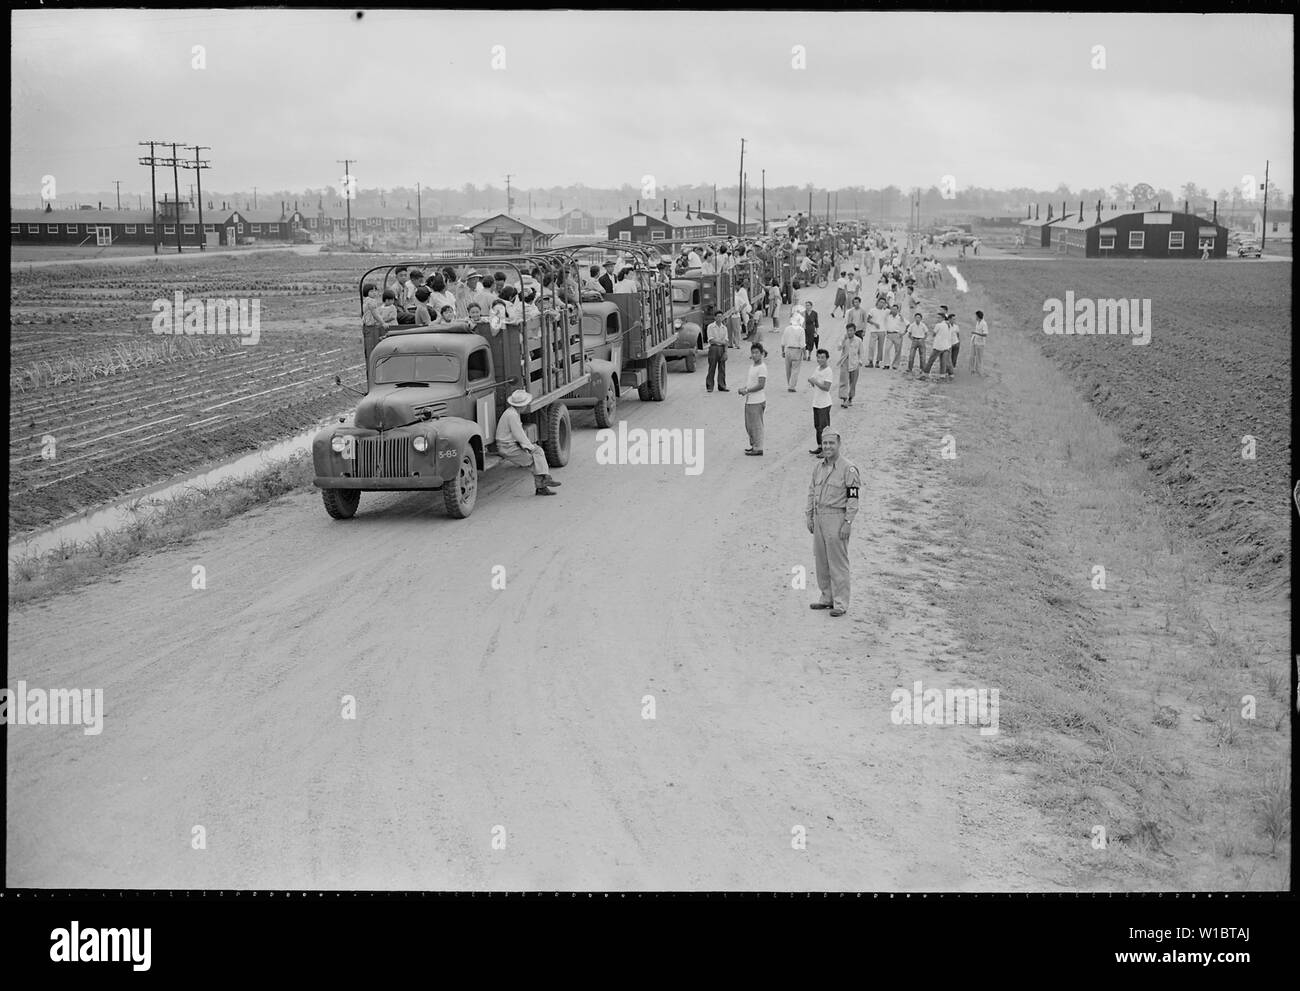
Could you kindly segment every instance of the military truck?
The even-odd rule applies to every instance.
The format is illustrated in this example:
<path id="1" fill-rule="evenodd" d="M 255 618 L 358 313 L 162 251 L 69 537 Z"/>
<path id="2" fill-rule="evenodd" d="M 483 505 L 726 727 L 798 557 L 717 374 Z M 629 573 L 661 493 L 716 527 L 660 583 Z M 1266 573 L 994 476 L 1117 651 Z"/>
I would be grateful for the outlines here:
<path id="1" fill-rule="evenodd" d="M 321 489 L 325 512 L 337 521 L 354 517 L 363 491 L 440 490 L 448 516 L 468 518 L 477 500 L 479 474 L 495 462 L 495 428 L 508 396 L 517 389 L 527 390 L 534 398 L 520 413 L 530 439 L 542 446 L 552 467 L 563 467 L 570 458 L 571 425 L 568 400 L 588 390 L 603 394 L 614 371 L 610 363 L 585 356 L 576 306 L 560 304 L 494 329 L 489 323 L 402 327 L 381 332 L 366 327 L 367 389 L 354 414 L 320 431 L 313 440 L 314 485 Z M 492 265 L 520 276 L 525 268 L 557 269 L 553 258 L 493 257 Z M 395 265 L 368 271 L 360 284 L 387 285 Z M 439 260 L 441 264 L 473 264 L 474 259 Z"/>

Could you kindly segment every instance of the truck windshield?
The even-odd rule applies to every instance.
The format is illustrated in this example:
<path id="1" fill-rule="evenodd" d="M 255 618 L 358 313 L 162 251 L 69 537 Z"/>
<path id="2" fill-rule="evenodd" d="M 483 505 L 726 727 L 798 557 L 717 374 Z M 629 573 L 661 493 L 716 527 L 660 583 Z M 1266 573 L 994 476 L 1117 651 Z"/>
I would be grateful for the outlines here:
<path id="1" fill-rule="evenodd" d="M 678 286 L 674 285 L 672 288 L 672 301 L 679 303 L 691 303 L 693 292 L 692 287 L 686 286 Z"/>
<path id="2" fill-rule="evenodd" d="M 460 378 L 459 360 L 455 355 L 406 353 L 385 355 L 377 360 L 373 377 L 376 383 L 422 382 L 456 383 Z"/>

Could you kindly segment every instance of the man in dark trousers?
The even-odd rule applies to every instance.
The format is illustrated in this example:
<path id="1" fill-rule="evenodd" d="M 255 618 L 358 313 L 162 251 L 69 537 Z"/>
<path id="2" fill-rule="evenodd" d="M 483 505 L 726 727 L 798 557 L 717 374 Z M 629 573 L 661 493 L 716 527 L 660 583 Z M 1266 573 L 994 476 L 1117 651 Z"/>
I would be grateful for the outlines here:
<path id="1" fill-rule="evenodd" d="M 805 304 L 804 322 L 805 344 L 805 359 L 811 359 L 819 343 L 819 317 L 813 306 L 812 300 L 808 300 Z"/>
<path id="2" fill-rule="evenodd" d="M 708 346 L 708 369 L 706 377 L 706 391 L 711 393 L 714 389 L 715 373 L 719 392 L 727 392 L 726 375 L 727 350 L 729 343 L 729 327 L 723 321 L 721 311 L 717 311 L 706 331 L 706 338 Z"/>

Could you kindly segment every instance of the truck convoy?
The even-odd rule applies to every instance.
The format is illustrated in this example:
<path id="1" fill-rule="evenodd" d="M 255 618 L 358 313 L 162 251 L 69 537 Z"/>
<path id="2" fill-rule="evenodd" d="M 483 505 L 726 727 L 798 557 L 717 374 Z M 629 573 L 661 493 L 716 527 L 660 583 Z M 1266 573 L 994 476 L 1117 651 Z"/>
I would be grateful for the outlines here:
<path id="1" fill-rule="evenodd" d="M 472 514 L 477 498 L 479 473 L 487 468 L 498 417 L 510 392 L 523 388 L 534 397 L 520 412 L 530 439 L 542 445 L 551 466 L 562 467 L 569 459 L 571 425 L 568 401 L 606 393 L 615 368 L 607 361 L 586 356 L 576 305 L 544 302 L 538 313 L 494 330 L 489 324 L 403 327 L 384 332 L 364 327 L 368 387 L 353 416 L 321 430 L 313 440 L 314 485 L 321 489 L 326 514 L 339 521 L 355 515 L 363 491 L 440 490 L 448 516 L 462 519 Z M 562 280 L 567 273 L 560 258 L 544 255 L 492 258 L 493 265 L 511 273 L 522 283 L 524 271 L 538 270 Z M 362 299 L 369 282 L 385 289 L 395 272 L 396 265 L 373 269 L 361 279 Z M 442 264 L 473 266 L 475 258 L 440 260 Z"/>
<path id="2" fill-rule="evenodd" d="M 747 265 L 709 276 L 695 269 L 674 278 L 655 245 L 598 241 L 525 255 L 492 257 L 491 263 L 519 287 L 535 278 L 543 290 L 537 306 L 518 306 L 506 322 L 392 327 L 362 326 L 368 386 L 354 413 L 320 431 L 313 440 L 314 485 L 321 490 L 325 512 L 336 521 L 353 518 L 365 491 L 439 491 L 449 517 L 468 518 L 477 502 L 479 474 L 495 463 L 495 429 L 508 395 L 521 388 L 533 397 L 521 414 L 529 439 L 541 445 L 552 468 L 569 462 L 572 409 L 592 409 L 596 427 L 613 427 L 621 392 L 635 385 L 641 401 L 663 402 L 668 391 L 667 358 L 680 358 L 692 372 L 705 327 L 720 306 L 725 314 L 732 309 L 733 280 L 753 281 L 760 254 L 754 251 Z M 634 272 L 636 291 L 577 293 L 586 266 L 616 256 Z M 395 288 L 396 263 L 371 269 L 360 280 L 363 309 L 368 287 Z M 466 271 L 483 262 L 479 257 L 439 258 L 434 265 Z"/>

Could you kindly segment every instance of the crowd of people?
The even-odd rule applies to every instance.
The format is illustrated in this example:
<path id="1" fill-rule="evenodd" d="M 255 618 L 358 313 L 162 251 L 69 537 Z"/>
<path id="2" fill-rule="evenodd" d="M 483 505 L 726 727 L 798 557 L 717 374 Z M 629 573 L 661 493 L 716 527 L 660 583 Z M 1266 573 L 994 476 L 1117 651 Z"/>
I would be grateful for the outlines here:
<path id="1" fill-rule="evenodd" d="M 794 273 L 787 286 L 771 275 L 761 296 L 759 319 L 747 321 L 750 357 L 745 383 L 737 390 L 744 399 L 744 421 L 749 440 L 746 456 L 763 456 L 767 391 L 772 380 L 767 365 L 768 349 L 757 328 L 770 316 L 772 333 L 780 326 L 783 305 L 789 307 L 779 341 L 783 379 L 788 392 L 798 392 L 805 360 L 816 362 L 806 381 L 811 390 L 815 444 L 808 452 L 819 457 L 807 496 L 806 525 L 813 538 L 820 598 L 809 607 L 840 617 L 848 610 L 850 597 L 848 544 L 858 507 L 860 472 L 843 453 L 842 435 L 830 426 L 832 403 L 837 396 L 841 409 L 852 409 L 862 369 L 897 371 L 920 380 L 935 374 L 941 383 L 954 380 L 964 339 L 956 313 L 939 304 L 932 323 L 926 322 L 920 288 L 938 288 L 945 280 L 944 269 L 933 253 L 933 240 L 906 234 L 857 234 L 831 227 L 804 233 L 792 227 L 764 249 L 781 261 L 780 271 Z M 845 321 L 837 355 L 820 346 L 821 321 L 812 299 L 800 298 L 825 274 L 834 278 L 835 291 L 828 317 Z M 709 370 L 705 385 L 712 392 L 716 375 L 720 391 L 725 391 L 726 331 L 720 315 L 709 328 Z M 967 372 L 981 376 L 989 326 L 982 310 L 976 310 L 967 339 Z M 738 292 L 733 314 L 743 314 L 754 305 Z"/>

